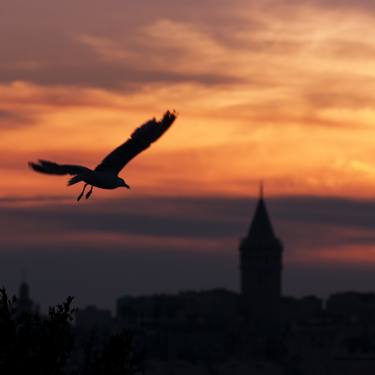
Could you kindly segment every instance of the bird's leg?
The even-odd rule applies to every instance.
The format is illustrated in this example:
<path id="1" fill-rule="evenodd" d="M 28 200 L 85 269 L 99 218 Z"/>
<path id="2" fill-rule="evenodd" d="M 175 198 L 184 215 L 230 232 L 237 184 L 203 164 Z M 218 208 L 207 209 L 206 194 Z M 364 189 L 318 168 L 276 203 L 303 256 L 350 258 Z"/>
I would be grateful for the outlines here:
<path id="1" fill-rule="evenodd" d="M 91 188 L 87 194 L 86 195 L 86 199 L 88 199 L 91 195 L 93 191 L 93 186 L 91 186 Z"/>
<path id="2" fill-rule="evenodd" d="M 86 188 L 88 185 L 89 184 L 85 184 L 82 191 L 79 196 L 78 195 L 77 201 L 81 201 L 80 200 L 82 197 L 84 193 Z"/>

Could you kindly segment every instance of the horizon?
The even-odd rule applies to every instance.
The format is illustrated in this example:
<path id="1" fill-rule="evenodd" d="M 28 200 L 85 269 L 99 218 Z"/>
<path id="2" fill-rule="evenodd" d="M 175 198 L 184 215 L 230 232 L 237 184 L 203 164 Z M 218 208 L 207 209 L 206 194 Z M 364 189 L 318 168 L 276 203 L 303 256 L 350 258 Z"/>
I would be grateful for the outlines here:
<path id="1" fill-rule="evenodd" d="M 39 205 L 4 206 L 0 216 L 0 222 L 8 221 L 18 231 L 25 228 L 29 231 L 23 233 L 27 240 L 34 237 L 35 245 L 26 245 L 22 236 L 18 239 L 10 238 L 6 244 L 3 235 L 2 276 L 9 280 L 9 290 L 15 294 L 21 281 L 21 269 L 26 270 L 32 298 L 44 307 L 58 303 L 68 295 L 74 295 L 78 308 L 93 304 L 103 308 L 114 310 L 116 299 L 125 295 L 135 295 L 173 293 L 186 290 L 201 290 L 224 288 L 235 291 L 239 291 L 239 242 L 247 233 L 258 198 L 197 197 L 139 197 L 130 201 L 126 197 L 122 199 L 98 199 L 90 205 L 83 206 L 73 219 L 72 215 L 76 209 L 76 202 L 68 203 L 71 197 L 61 200 L 53 200 L 53 204 L 42 199 Z M 372 264 L 363 265 L 361 261 L 353 262 L 349 265 L 350 251 L 341 254 L 341 262 L 337 261 L 336 251 L 342 252 L 342 244 L 355 241 L 364 242 L 363 228 L 372 231 L 371 213 L 375 207 L 369 201 L 312 197 L 268 197 L 266 192 L 265 199 L 275 232 L 284 244 L 283 278 L 282 289 L 283 295 L 299 297 L 312 294 L 325 299 L 332 293 L 351 290 L 369 292 L 374 291 L 370 286 L 374 278 Z M 348 221 L 342 215 L 343 207 L 355 214 L 353 221 Z M 362 214 L 361 228 L 356 232 L 347 229 L 357 225 L 358 212 Z M 49 235 L 35 236 L 35 227 Z M 25 222 L 33 222 L 33 227 L 25 226 Z M 330 215 L 326 214 L 326 206 L 330 206 Z M 56 241 L 62 233 L 63 237 L 56 246 Z M 101 235 L 93 235 L 99 230 Z M 129 203 L 125 208 L 120 205 Z"/>

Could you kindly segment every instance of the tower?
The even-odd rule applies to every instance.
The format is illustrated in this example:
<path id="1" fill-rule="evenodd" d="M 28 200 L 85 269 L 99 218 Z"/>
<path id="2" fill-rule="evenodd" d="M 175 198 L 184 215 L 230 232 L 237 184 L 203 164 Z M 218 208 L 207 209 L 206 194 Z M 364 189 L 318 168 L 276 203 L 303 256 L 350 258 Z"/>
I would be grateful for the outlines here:
<path id="1" fill-rule="evenodd" d="M 24 281 L 20 285 L 19 289 L 19 293 L 16 306 L 17 308 L 17 313 L 21 314 L 22 313 L 31 313 L 35 311 L 36 313 L 35 307 L 33 302 L 30 298 L 29 292 L 29 288 L 28 284 Z"/>
<path id="2" fill-rule="evenodd" d="M 246 237 L 241 241 L 240 248 L 240 284 L 242 304 L 243 309 L 247 317 L 255 321 L 258 326 L 273 326 L 278 323 L 280 316 L 281 282 L 283 244 L 275 235 L 267 210 L 265 201 L 263 195 L 263 186 L 261 185 L 260 190 L 260 194 L 253 219 Z"/>

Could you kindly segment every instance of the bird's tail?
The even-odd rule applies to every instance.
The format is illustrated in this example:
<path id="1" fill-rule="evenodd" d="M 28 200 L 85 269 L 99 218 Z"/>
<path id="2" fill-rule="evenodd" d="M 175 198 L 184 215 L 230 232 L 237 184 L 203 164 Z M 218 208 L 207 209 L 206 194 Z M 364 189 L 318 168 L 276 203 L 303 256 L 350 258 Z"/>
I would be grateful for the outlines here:
<path id="1" fill-rule="evenodd" d="M 69 180 L 67 184 L 69 186 L 76 184 L 84 180 L 82 178 L 80 175 L 77 175 L 75 176 L 70 179 Z"/>

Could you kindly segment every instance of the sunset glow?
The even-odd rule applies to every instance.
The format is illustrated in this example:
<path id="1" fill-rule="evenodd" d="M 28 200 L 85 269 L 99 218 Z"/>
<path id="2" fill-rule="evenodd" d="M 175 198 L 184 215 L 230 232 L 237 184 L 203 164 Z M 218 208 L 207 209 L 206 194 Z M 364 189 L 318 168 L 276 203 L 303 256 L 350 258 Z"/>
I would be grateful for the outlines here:
<path id="1" fill-rule="evenodd" d="M 132 200 L 144 197 L 200 199 L 206 198 L 241 199 L 257 196 L 259 180 L 265 181 L 267 198 L 283 199 L 308 197 L 372 201 L 375 190 L 375 22 L 375 7 L 368 1 L 294 1 L 272 0 L 259 2 L 210 0 L 185 2 L 143 0 L 139 2 L 66 1 L 55 4 L 46 0 L 20 1 L 4 0 L 0 7 L 0 140 L 2 150 L 0 196 L 2 207 L 48 207 L 49 202 L 38 198 L 48 197 L 55 204 L 73 204 L 81 186 L 66 187 L 66 179 L 41 175 L 27 169 L 27 162 L 39 158 L 94 167 L 115 147 L 124 142 L 134 129 L 152 117 L 160 118 L 166 110 L 177 110 L 179 117 L 169 131 L 148 150 L 130 163 L 122 173 L 131 187 L 130 191 L 94 191 L 94 199 Z M 136 233 L 104 233 L 90 228 L 78 233 L 68 233 L 65 241 L 79 244 L 85 241 L 122 244 L 143 248 L 155 242 L 168 248 L 179 248 L 224 252 L 224 247 L 237 246 L 237 238 L 230 234 L 219 244 L 213 235 L 203 239 Z M 299 253 L 293 248 L 285 257 L 289 263 L 374 263 L 373 243 L 348 243 L 314 245 L 314 252 Z M 16 240 L 19 246 L 52 241 L 53 230 L 44 238 L 28 224 L 24 229 L 28 237 Z M 276 227 L 290 233 L 293 220 L 280 215 L 276 220 Z M 325 236 L 341 237 L 344 230 L 332 220 Z M 4 236 L 2 244 L 8 246 L 13 238 Z M 370 228 L 356 228 L 352 228 L 368 235 Z M 251 211 L 246 211 L 244 221 L 250 223 Z M 306 233 L 304 246 L 315 235 Z"/>
<path id="2" fill-rule="evenodd" d="M 67 35 L 58 28 L 64 25 L 64 14 L 54 14 L 44 28 L 52 33 L 46 42 L 57 36 L 67 38 L 62 62 L 48 56 L 62 48 L 56 43 L 50 50 L 40 45 L 31 56 L 22 56 L 22 48 L 35 37 L 37 31 L 4 45 L 9 63 L 1 63 L 0 114 L 2 144 L 8 158 L 1 161 L 1 172 L 11 180 L 0 186 L 0 195 L 22 195 L 21 182 L 12 180 L 23 170 L 29 186 L 27 194 L 44 194 L 48 191 L 60 195 L 67 192 L 60 180 L 39 177 L 25 170 L 25 161 L 40 157 L 95 165 L 110 150 L 125 139 L 136 126 L 151 117 L 160 115 L 168 108 L 176 108 L 180 113 L 179 121 L 164 139 L 148 153 L 137 159 L 124 173 L 141 194 L 217 194 L 246 196 L 253 193 L 255 181 L 266 179 L 268 194 L 313 194 L 370 197 L 375 186 L 375 172 L 372 134 L 375 115 L 373 84 L 375 73 L 373 33 L 373 18 L 364 9 L 348 7 L 328 7 L 314 2 L 285 5 L 274 1 L 265 6 L 236 2 L 229 8 L 223 5 L 220 11 L 211 9 L 211 1 L 206 6 L 214 12 L 203 22 L 155 13 L 147 22 L 139 14 L 139 24 L 130 28 L 124 20 L 121 30 L 102 32 L 77 24 Z M 74 76 L 82 69 L 93 70 L 91 80 L 70 82 L 43 83 L 44 76 L 68 74 L 68 64 Z M 114 82 L 101 83 L 112 70 L 123 64 L 132 75 L 131 80 L 119 72 Z M 218 35 L 215 22 L 221 19 L 223 9 L 228 13 L 225 35 Z M 1 28 L 10 33 L 20 33 L 15 24 L 1 22 Z M 9 43 L 21 54 L 12 53 Z M 34 27 L 30 19 L 25 28 Z M 156 76 L 147 80 L 146 75 L 151 73 Z"/>

